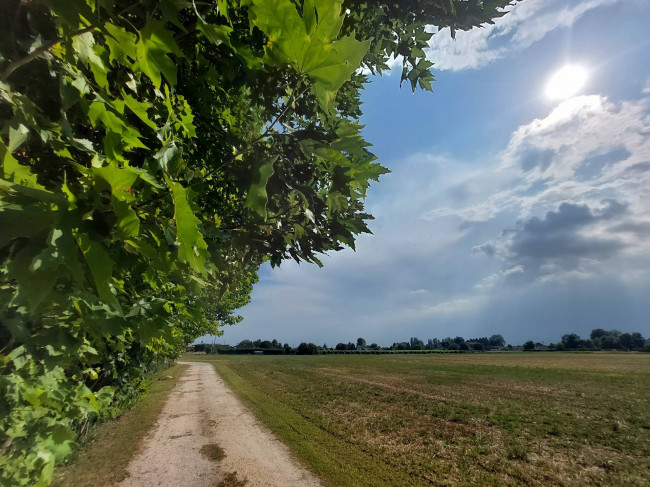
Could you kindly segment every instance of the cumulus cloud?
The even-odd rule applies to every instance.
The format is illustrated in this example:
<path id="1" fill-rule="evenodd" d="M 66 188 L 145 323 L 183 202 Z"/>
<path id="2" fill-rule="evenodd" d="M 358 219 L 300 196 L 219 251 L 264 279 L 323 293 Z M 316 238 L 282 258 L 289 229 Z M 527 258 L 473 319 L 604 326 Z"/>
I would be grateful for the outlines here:
<path id="1" fill-rule="evenodd" d="M 569 28 L 586 13 L 601 6 L 615 3 L 619 0 L 586 0 L 570 2 L 559 0 L 527 0 L 508 8 L 507 15 L 495 20 L 495 24 L 464 32 L 457 32 L 455 41 L 449 34 L 448 29 L 444 29 L 431 39 L 427 57 L 434 62 L 437 69 L 446 70 L 459 70 L 480 68 L 515 52 L 521 51 L 544 38 L 549 32 L 562 28 Z"/>
<path id="2" fill-rule="evenodd" d="M 525 272 L 530 276 L 547 279 L 549 275 L 558 275 L 579 271 L 583 276 L 587 275 L 589 267 L 603 262 L 619 255 L 629 245 L 635 245 L 634 239 L 628 241 L 614 228 L 627 212 L 627 206 L 612 200 L 606 200 L 600 208 L 591 208 L 586 205 L 562 203 L 556 211 L 550 211 L 543 218 L 533 217 L 521 223 L 514 229 L 506 232 L 498 239 L 475 247 L 475 252 L 482 252 L 491 257 L 497 257 L 503 260 L 509 268 L 500 275 L 506 279 L 513 276 L 512 269 L 517 269 L 519 275 Z"/>
<path id="3" fill-rule="evenodd" d="M 523 279 L 542 281 L 563 278 L 587 278 L 613 269 L 623 277 L 622 269 L 634 269 L 648 254 L 647 236 L 650 229 L 650 142 L 650 104 L 647 99 L 616 104 L 600 96 L 576 97 L 560 105 L 547 116 L 520 127 L 514 132 L 497 165 L 497 171 L 507 172 L 513 178 L 510 187 L 497 192 L 486 200 L 475 205 L 456 209 L 455 215 L 470 222 L 488 221 L 504 211 L 516 215 L 518 221 L 494 237 L 474 247 L 473 252 L 502 262 L 503 269 L 521 268 L 523 272 L 508 276 L 503 272 L 490 275 L 475 285 L 477 289 L 493 288 L 499 282 L 519 282 Z M 604 263 L 614 260 L 610 267 Z"/>
<path id="4" fill-rule="evenodd" d="M 515 130 L 508 144 L 491 170 L 495 174 L 491 178 L 502 182 L 501 188 L 472 205 L 432 210 L 424 213 L 427 218 L 455 215 L 468 222 L 488 221 L 504 211 L 516 212 L 521 220 L 556 210 L 563 203 L 583 203 L 597 207 L 603 200 L 610 199 L 628 203 L 633 214 L 643 217 L 650 193 L 650 141 L 647 136 L 650 131 L 650 99 L 615 104 L 600 96 L 580 96 L 562 103 L 543 119 L 537 119 Z"/>

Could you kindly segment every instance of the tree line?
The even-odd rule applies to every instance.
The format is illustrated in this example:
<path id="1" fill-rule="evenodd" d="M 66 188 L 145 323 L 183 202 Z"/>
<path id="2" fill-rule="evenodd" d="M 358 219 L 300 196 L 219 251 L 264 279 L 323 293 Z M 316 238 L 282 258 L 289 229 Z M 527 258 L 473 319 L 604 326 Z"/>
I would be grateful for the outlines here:
<path id="1" fill-rule="evenodd" d="M 369 344 L 360 336 L 356 341 L 340 342 L 331 347 L 326 344 L 320 345 L 309 342 L 302 342 L 295 347 L 276 339 L 270 340 L 243 340 L 233 346 L 224 344 L 192 344 L 188 350 L 200 352 L 224 354 L 244 354 L 258 352 L 269 354 L 287 354 L 308 355 L 334 353 L 411 352 L 423 351 L 458 352 L 477 352 L 501 350 L 547 351 L 605 350 L 638 351 L 650 352 L 650 339 L 646 339 L 640 332 L 624 333 L 617 330 L 606 330 L 598 328 L 592 330 L 588 339 L 583 339 L 575 333 L 566 334 L 556 343 L 545 344 L 530 340 L 521 345 L 506 344 L 504 337 L 499 334 L 494 334 L 489 337 L 472 338 L 466 339 L 460 336 L 443 338 L 429 338 L 426 342 L 416 337 L 411 337 L 409 341 L 395 342 L 391 345 L 383 347 L 374 342 Z"/>
<path id="2" fill-rule="evenodd" d="M 333 352 L 396 351 L 481 351 L 502 349 L 507 345 L 502 335 L 493 335 L 489 337 L 465 339 L 459 336 L 453 338 L 449 337 L 441 339 L 435 338 L 427 339 L 426 343 L 416 337 L 411 337 L 409 341 L 395 342 L 390 346 L 382 347 L 375 343 L 367 344 L 366 340 L 361 337 L 357 338 L 356 342 L 338 343 L 332 348 L 325 344 L 320 346 L 310 342 L 302 342 L 296 348 L 287 343 L 282 343 L 276 339 L 270 340 L 243 340 L 236 345 L 198 344 L 191 346 L 189 350 L 204 351 L 208 353 L 235 354 L 250 353 L 261 351 L 270 354 L 315 354 Z"/>
<path id="3" fill-rule="evenodd" d="M 610 350 L 633 351 L 641 351 L 650 352 L 650 339 L 644 338 L 640 332 L 623 333 L 615 329 L 607 330 L 600 328 L 596 328 L 591 331 L 589 338 L 583 339 L 578 334 L 572 333 L 563 335 L 560 341 L 546 345 L 530 340 L 524 343 L 523 350 L 527 351 L 544 350 L 553 350 L 557 351 L 570 350 Z"/>

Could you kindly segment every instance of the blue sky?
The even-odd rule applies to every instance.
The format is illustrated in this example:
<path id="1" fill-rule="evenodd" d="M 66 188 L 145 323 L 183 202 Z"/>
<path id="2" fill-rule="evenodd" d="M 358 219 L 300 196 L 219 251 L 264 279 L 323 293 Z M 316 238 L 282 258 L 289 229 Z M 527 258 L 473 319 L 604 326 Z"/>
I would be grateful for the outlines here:
<path id="1" fill-rule="evenodd" d="M 359 238 L 356 252 L 347 250 L 324 257 L 325 268 L 287 262 L 278 269 L 263 267 L 250 304 L 240 311 L 245 321 L 227 329 L 217 342 L 234 344 L 245 338 L 276 339 L 296 345 L 303 340 L 331 346 L 361 337 L 384 346 L 416 336 L 422 339 L 461 335 L 467 338 L 501 333 L 509 343 L 557 341 L 563 333 L 574 332 L 586 336 L 595 326 L 650 334 L 650 55 L 650 2 L 639 0 L 523 0 L 493 26 L 458 34 L 453 42 L 446 31 L 435 33 L 428 56 L 436 65 L 435 93 L 411 93 L 406 86 L 400 90 L 398 74 L 374 78 L 363 94 L 365 135 L 383 164 L 393 171 L 371 189 L 366 204 L 376 220 L 370 224 L 373 234 Z M 544 90 L 552 74 L 567 64 L 579 65 L 589 73 L 585 86 L 572 98 L 550 101 Z"/>

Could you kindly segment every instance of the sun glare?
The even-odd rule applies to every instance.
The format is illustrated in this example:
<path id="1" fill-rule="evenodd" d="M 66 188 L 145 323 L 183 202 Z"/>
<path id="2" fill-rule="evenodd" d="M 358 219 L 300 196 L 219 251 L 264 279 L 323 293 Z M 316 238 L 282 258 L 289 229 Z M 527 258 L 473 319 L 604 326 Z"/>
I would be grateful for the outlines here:
<path id="1" fill-rule="evenodd" d="M 579 92 L 586 82 L 587 76 L 587 72 L 582 67 L 569 65 L 562 68 L 553 75 L 549 81 L 546 88 L 546 94 L 549 99 L 567 99 Z"/>

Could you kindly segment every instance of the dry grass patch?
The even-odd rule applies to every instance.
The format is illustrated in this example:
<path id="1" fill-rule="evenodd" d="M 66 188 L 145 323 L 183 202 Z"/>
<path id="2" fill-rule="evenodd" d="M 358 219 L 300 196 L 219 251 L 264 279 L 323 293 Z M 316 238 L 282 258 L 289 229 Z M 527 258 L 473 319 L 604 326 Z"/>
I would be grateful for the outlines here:
<path id="1" fill-rule="evenodd" d="M 204 444 L 199 451 L 202 456 L 211 461 L 215 461 L 216 462 L 220 461 L 224 459 L 226 455 L 224 449 L 217 444 Z"/>
<path id="2" fill-rule="evenodd" d="M 257 413 L 314 471 L 335 486 L 446 485 L 621 486 L 650 486 L 650 355 L 610 353 L 581 354 L 569 353 L 487 353 L 460 355 L 412 355 L 285 357 L 208 357 L 235 390 Z"/>
<path id="3" fill-rule="evenodd" d="M 243 487 L 247 484 L 247 480 L 239 478 L 237 472 L 231 472 L 226 474 L 222 480 L 220 480 L 216 487 Z"/>

